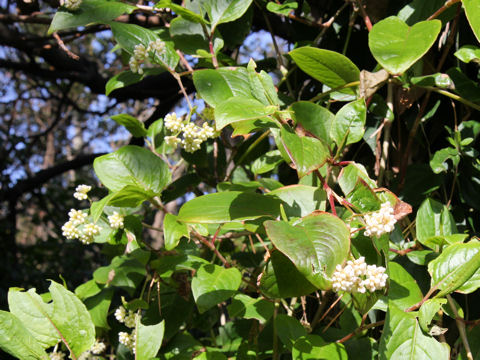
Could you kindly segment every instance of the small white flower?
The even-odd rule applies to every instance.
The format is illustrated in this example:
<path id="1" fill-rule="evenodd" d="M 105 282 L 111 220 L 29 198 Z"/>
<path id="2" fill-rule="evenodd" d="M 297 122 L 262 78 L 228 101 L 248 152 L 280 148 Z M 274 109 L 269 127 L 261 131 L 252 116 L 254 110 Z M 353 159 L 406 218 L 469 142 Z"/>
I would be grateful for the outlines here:
<path id="1" fill-rule="evenodd" d="M 115 211 L 113 214 L 113 215 L 108 216 L 108 220 L 110 225 L 113 229 L 123 229 L 124 225 L 124 216 Z"/>
<path id="2" fill-rule="evenodd" d="M 204 122 L 201 129 L 197 134 L 197 137 L 203 141 L 205 141 L 209 138 L 213 138 L 215 133 L 214 129 L 207 124 L 209 123 Z"/>
<path id="3" fill-rule="evenodd" d="M 75 225 L 79 225 L 84 223 L 87 216 L 88 215 L 81 210 L 71 209 L 68 214 L 69 218 L 69 221 L 73 223 Z"/>
<path id="4" fill-rule="evenodd" d="M 62 235 L 66 237 L 66 238 L 70 240 L 79 238 L 81 234 L 78 228 L 76 228 L 76 227 L 72 221 L 67 221 L 62 227 Z"/>
<path id="5" fill-rule="evenodd" d="M 385 233 L 389 233 L 393 231 L 396 220 L 394 214 L 394 209 L 388 201 L 381 205 L 381 209 L 373 213 L 364 215 L 365 225 L 366 223 L 364 235 L 369 236 L 375 236 L 379 237 Z"/>
<path id="6" fill-rule="evenodd" d="M 147 51 L 153 51 L 157 54 L 160 55 L 164 53 L 165 51 L 165 43 L 160 39 L 156 39 L 156 40 L 149 43 Z"/>
<path id="7" fill-rule="evenodd" d="M 63 5 L 69 10 L 73 11 L 78 10 L 82 2 L 82 0 L 65 0 Z"/>
<path id="8" fill-rule="evenodd" d="M 126 309 L 122 306 L 121 306 L 117 308 L 114 314 L 116 320 L 122 323 L 125 321 L 126 313 Z"/>
<path id="9" fill-rule="evenodd" d="M 134 57 L 131 57 L 129 61 L 129 65 L 130 69 L 133 73 L 143 74 L 142 64 Z"/>
<path id="10" fill-rule="evenodd" d="M 167 129 L 174 133 L 179 132 L 182 128 L 182 119 L 177 117 L 176 113 L 174 112 L 166 115 L 164 119 L 164 124 Z"/>
<path id="11" fill-rule="evenodd" d="M 103 353 L 106 349 L 106 345 L 103 342 L 96 340 L 95 344 L 91 347 L 90 351 L 92 354 L 99 355 Z"/>
<path id="12" fill-rule="evenodd" d="M 164 139 L 167 145 L 171 146 L 172 147 L 177 147 L 178 145 L 181 141 L 182 140 L 175 136 L 166 136 Z"/>
<path id="13" fill-rule="evenodd" d="M 197 138 L 197 134 L 199 129 L 194 123 L 190 122 L 186 124 L 183 124 L 181 128 L 181 129 L 183 132 L 183 134 L 184 138 L 188 138 L 192 139 Z"/>
<path id="14" fill-rule="evenodd" d="M 79 240 L 84 244 L 90 244 L 94 241 L 94 237 L 89 235 L 83 234 L 80 235 Z"/>
<path id="15" fill-rule="evenodd" d="M 65 356 L 65 353 L 61 352 L 52 352 L 54 353 L 50 353 L 49 356 L 51 360 L 64 360 Z"/>
<path id="16" fill-rule="evenodd" d="M 140 61 L 142 61 L 146 59 L 148 55 L 147 47 L 146 49 L 143 44 L 139 44 L 135 46 L 134 51 L 134 56 L 135 60 Z"/>
<path id="17" fill-rule="evenodd" d="M 74 197 L 75 198 L 79 200 L 86 200 L 88 197 L 87 193 L 91 190 L 91 186 L 82 184 L 82 185 L 77 186 L 75 190 Z"/>

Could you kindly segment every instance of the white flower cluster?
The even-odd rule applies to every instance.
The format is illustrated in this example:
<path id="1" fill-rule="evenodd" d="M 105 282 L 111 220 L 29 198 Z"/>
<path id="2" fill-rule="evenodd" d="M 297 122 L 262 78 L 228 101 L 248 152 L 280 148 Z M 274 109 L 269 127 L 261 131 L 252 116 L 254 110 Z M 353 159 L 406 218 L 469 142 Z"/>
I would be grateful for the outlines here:
<path id="1" fill-rule="evenodd" d="M 165 116 L 164 121 L 164 125 L 169 131 L 173 133 L 173 136 L 166 136 L 165 140 L 168 145 L 174 147 L 181 143 L 185 151 L 192 153 L 200 149 L 202 143 L 209 138 L 213 138 L 215 135 L 214 129 L 208 125 L 208 123 L 204 122 L 201 127 L 191 122 L 185 124 L 182 119 L 177 117 L 176 113 L 170 113 Z M 183 139 L 178 138 L 179 135 L 183 135 Z"/>
<path id="2" fill-rule="evenodd" d="M 132 328 L 136 327 L 135 326 L 136 320 L 136 313 L 130 310 L 128 311 L 128 315 L 126 310 L 123 306 L 119 306 L 116 310 L 114 314 L 115 318 L 121 323 L 124 323 L 127 327 Z"/>
<path id="3" fill-rule="evenodd" d="M 82 2 L 82 0 L 65 0 L 63 4 L 67 9 L 73 11 L 78 10 Z"/>
<path id="4" fill-rule="evenodd" d="M 128 348 L 135 354 L 135 353 L 136 331 L 134 329 L 131 334 L 130 334 L 126 332 L 119 332 L 119 342 Z"/>
<path id="5" fill-rule="evenodd" d="M 133 56 L 130 58 L 129 63 L 130 70 L 135 73 L 143 74 L 143 70 L 142 65 L 149 60 L 149 54 L 153 52 L 153 55 L 162 55 L 165 51 L 165 43 L 160 39 L 156 39 L 155 41 L 151 41 L 146 48 L 143 44 L 139 44 L 135 46 Z"/>
<path id="6" fill-rule="evenodd" d="M 54 352 L 49 354 L 50 359 L 53 360 L 64 360 L 65 356 L 65 353 L 61 352 L 56 352 L 56 351 Z"/>
<path id="7" fill-rule="evenodd" d="M 85 223 L 87 215 L 81 210 L 71 209 L 68 214 L 70 219 L 62 226 L 62 235 L 70 240 L 74 239 L 78 239 L 85 244 L 88 244 L 94 241 L 93 240 L 94 236 L 99 234 L 101 230 L 101 227 L 95 224 L 91 223 Z"/>
<path id="8" fill-rule="evenodd" d="M 106 351 L 106 346 L 103 342 L 96 340 L 93 346 L 87 351 L 83 353 L 79 356 L 78 360 L 99 360 L 100 358 L 94 355 L 99 355 Z"/>
<path id="9" fill-rule="evenodd" d="M 108 216 L 108 219 L 110 227 L 114 229 L 123 229 L 124 227 L 124 216 L 115 211 L 113 214 Z"/>
<path id="10" fill-rule="evenodd" d="M 334 291 L 339 292 L 339 291 L 364 293 L 367 291 L 374 292 L 385 287 L 388 276 L 385 272 L 386 268 L 374 265 L 366 265 L 364 256 L 359 258 L 353 261 L 348 261 L 344 267 L 337 265 L 336 270 L 333 275 L 333 282 L 332 286 Z"/>
<path id="11" fill-rule="evenodd" d="M 393 231 L 396 220 L 394 214 L 394 209 L 388 201 L 381 205 L 381 209 L 373 213 L 364 215 L 365 225 L 366 223 L 364 235 L 371 236 L 373 235 L 378 237 L 385 233 Z"/>
<path id="12" fill-rule="evenodd" d="M 91 186 L 82 184 L 76 187 L 75 192 L 73 195 L 77 200 L 86 200 L 88 197 L 87 193 L 91 190 Z"/>

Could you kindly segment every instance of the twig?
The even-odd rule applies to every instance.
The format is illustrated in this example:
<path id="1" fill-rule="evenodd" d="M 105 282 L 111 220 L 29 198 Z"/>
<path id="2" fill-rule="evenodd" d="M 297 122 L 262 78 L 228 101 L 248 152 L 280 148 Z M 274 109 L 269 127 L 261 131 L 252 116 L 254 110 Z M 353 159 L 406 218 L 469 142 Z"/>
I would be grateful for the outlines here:
<path id="1" fill-rule="evenodd" d="M 427 20 L 432 20 L 436 18 L 447 9 L 455 4 L 460 2 L 462 0 L 448 0 L 444 5 L 428 18 Z"/>
<path id="2" fill-rule="evenodd" d="M 315 102 L 330 94 L 331 93 L 347 88 L 358 86 L 360 83 L 360 81 L 354 81 L 335 88 L 331 89 L 316 96 L 309 100 L 311 102 Z"/>
<path id="3" fill-rule="evenodd" d="M 365 9 L 363 3 L 362 5 L 362 0 L 356 0 L 357 5 L 361 15 L 363 19 L 365 24 L 368 31 L 372 31 L 371 30 L 373 26 L 371 21 Z"/>
<path id="4" fill-rule="evenodd" d="M 351 333 L 340 339 L 335 342 L 339 343 L 343 343 L 347 341 L 354 336 L 359 333 L 365 330 L 379 326 L 383 325 L 385 322 L 385 320 L 382 320 L 377 322 L 366 325 L 364 325 L 360 327 Z"/>
<path id="5" fill-rule="evenodd" d="M 468 360 L 473 360 L 473 356 L 471 351 L 466 333 L 465 326 L 465 324 L 460 317 L 454 302 L 451 296 L 447 295 L 447 299 L 456 319 L 456 322 L 462 342 L 464 346 Z"/>
<path id="6" fill-rule="evenodd" d="M 382 185 L 387 163 L 388 158 L 390 141 L 391 135 L 391 128 L 393 120 L 385 118 L 384 121 L 384 129 L 383 127 L 384 136 L 382 146 L 381 158 L 380 159 L 379 173 L 377 181 L 380 188 Z M 387 100 L 387 106 L 393 114 L 394 109 L 393 108 L 393 83 L 389 81 L 388 85 Z"/>
<path id="7" fill-rule="evenodd" d="M 194 71 L 193 69 L 185 58 L 183 54 L 180 50 L 177 49 L 176 51 L 180 58 L 180 60 L 185 67 L 188 71 L 189 73 L 193 73 Z M 179 76 L 182 76 L 183 72 L 182 74 L 179 74 Z"/>
<path id="8" fill-rule="evenodd" d="M 66 52 L 67 55 L 71 58 L 75 60 L 79 60 L 79 56 L 70 51 L 66 46 L 56 31 L 55 33 L 54 31 L 53 36 L 56 40 L 59 46 L 62 50 Z"/>

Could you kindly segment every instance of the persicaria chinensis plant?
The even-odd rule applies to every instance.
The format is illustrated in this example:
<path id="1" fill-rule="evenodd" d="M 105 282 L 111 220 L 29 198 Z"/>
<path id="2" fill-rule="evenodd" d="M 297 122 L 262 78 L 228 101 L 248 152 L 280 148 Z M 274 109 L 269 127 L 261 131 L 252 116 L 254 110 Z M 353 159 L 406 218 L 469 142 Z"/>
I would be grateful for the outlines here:
<path id="1" fill-rule="evenodd" d="M 47 33 L 61 37 L 77 30 L 101 28 L 120 66 L 106 84 L 106 96 L 154 80 L 157 87 L 174 86 L 176 107 L 165 108 L 163 98 L 139 104 L 145 109 L 160 104 L 154 119 L 136 118 L 127 111 L 111 117 L 131 135 L 130 145 L 111 144 L 113 151 L 97 157 L 92 164 L 98 182 L 77 185 L 60 230 L 67 243 L 81 242 L 85 249 L 102 253 L 105 260 L 84 283 L 67 289 L 68 275 L 51 281 L 48 293 L 12 288 L 8 292 L 9 311 L 0 311 L 0 349 L 19 359 L 431 359 L 477 359 L 480 355 L 480 312 L 475 305 L 480 299 L 480 175 L 479 146 L 480 1 L 476 0 L 420 1 L 333 1 L 199 0 L 172 1 L 64 0 L 54 15 Z"/>

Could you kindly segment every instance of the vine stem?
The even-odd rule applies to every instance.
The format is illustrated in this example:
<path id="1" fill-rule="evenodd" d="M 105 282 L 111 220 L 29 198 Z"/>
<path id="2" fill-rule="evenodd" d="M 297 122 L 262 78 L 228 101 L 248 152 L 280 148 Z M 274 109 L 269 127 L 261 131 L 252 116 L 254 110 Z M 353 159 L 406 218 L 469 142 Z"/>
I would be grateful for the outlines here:
<path id="1" fill-rule="evenodd" d="M 354 336 L 359 333 L 365 330 L 379 326 L 383 325 L 385 322 L 385 320 L 382 320 L 377 322 L 366 325 L 364 325 L 360 327 L 351 333 L 340 339 L 335 342 L 339 343 L 343 343 L 347 341 Z"/>
<path id="2" fill-rule="evenodd" d="M 472 360 L 473 360 L 473 356 L 471 351 L 467 337 L 465 328 L 465 324 L 459 316 L 457 309 L 453 300 L 451 296 L 447 295 L 447 299 L 449 303 L 449 304 L 453 311 L 456 319 L 456 322 L 462 342 L 465 348 L 467 359 Z"/>
<path id="3" fill-rule="evenodd" d="M 389 153 L 389 148 L 391 136 L 391 127 L 394 119 L 390 120 L 386 118 L 384 120 L 384 125 L 383 129 L 384 135 L 382 146 L 382 151 L 380 161 L 379 171 L 378 178 L 378 187 L 382 186 L 384 176 Z M 394 110 L 393 103 L 393 83 L 389 81 L 388 86 L 387 99 L 386 103 L 392 114 Z"/>
<path id="4" fill-rule="evenodd" d="M 278 346 L 278 338 L 277 334 L 276 325 L 278 310 L 279 305 L 278 301 L 275 301 L 274 305 L 275 305 L 274 309 L 273 318 L 273 360 L 277 360 L 279 359 Z"/>
<path id="5" fill-rule="evenodd" d="M 315 102 L 319 100 L 333 92 L 341 90 L 347 88 L 358 86 L 360 83 L 360 81 L 354 81 L 335 88 L 331 89 L 316 96 L 309 100 L 311 102 Z"/>
<path id="6" fill-rule="evenodd" d="M 444 5 L 428 18 L 427 20 L 432 20 L 436 18 L 447 9 L 455 4 L 460 2 L 462 0 L 448 0 Z"/>

